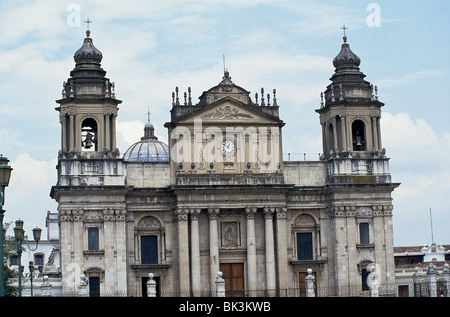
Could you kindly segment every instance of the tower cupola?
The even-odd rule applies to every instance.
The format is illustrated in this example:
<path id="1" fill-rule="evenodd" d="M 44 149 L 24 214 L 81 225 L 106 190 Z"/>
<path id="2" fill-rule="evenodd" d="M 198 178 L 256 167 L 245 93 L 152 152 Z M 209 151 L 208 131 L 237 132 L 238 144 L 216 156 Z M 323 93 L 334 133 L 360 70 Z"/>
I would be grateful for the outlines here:
<path id="1" fill-rule="evenodd" d="M 90 32 L 88 29 L 86 32 L 86 37 L 84 40 L 83 46 L 78 50 L 76 51 L 74 55 L 74 59 L 77 65 L 86 64 L 97 64 L 99 67 L 103 57 L 101 52 L 94 46 L 92 38 L 90 38 Z"/>
<path id="2" fill-rule="evenodd" d="M 87 156 L 92 157 L 119 157 L 116 147 L 116 119 L 118 111 L 118 106 L 122 101 L 115 98 L 115 84 L 105 77 L 106 71 L 101 68 L 102 52 L 94 46 L 90 30 L 87 30 L 83 45 L 74 54 L 75 67 L 70 73 L 70 78 L 63 82 L 62 98 L 56 101 L 61 106 L 55 109 L 60 112 L 60 119 L 62 127 L 62 154 L 67 157 Z M 97 153 L 87 155 L 87 151 Z"/>

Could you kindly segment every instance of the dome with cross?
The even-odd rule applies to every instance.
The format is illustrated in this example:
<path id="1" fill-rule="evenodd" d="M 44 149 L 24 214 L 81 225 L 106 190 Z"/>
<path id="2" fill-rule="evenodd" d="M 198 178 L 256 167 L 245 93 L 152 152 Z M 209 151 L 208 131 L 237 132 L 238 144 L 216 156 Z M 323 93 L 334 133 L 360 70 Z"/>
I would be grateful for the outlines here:
<path id="1" fill-rule="evenodd" d="M 134 143 L 133 145 L 128 148 L 124 155 L 124 161 L 131 162 L 169 162 L 169 147 L 163 142 L 159 141 L 157 137 L 154 134 L 154 126 L 149 120 L 144 127 L 144 135 L 139 142 Z"/>

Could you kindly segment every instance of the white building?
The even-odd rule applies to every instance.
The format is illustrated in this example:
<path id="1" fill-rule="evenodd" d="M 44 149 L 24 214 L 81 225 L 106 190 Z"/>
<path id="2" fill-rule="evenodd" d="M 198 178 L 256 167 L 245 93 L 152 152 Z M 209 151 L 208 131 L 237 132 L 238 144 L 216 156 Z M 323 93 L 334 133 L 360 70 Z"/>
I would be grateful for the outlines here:
<path id="1" fill-rule="evenodd" d="M 22 275 L 22 296 L 31 296 L 31 274 L 33 278 L 33 296 L 41 296 L 41 286 L 43 282 L 43 277 L 48 275 L 49 281 L 52 285 L 52 296 L 62 296 L 60 257 L 58 214 L 48 211 L 46 217 L 47 239 L 41 239 L 37 245 L 34 240 L 24 241 L 24 247 L 21 255 Z M 8 266 L 12 269 L 18 272 L 19 258 L 15 250 L 11 251 L 12 256 L 8 260 Z M 18 280 L 16 277 L 11 285 L 18 288 Z M 30 272 L 29 267 L 31 261 L 35 269 L 33 273 Z"/>

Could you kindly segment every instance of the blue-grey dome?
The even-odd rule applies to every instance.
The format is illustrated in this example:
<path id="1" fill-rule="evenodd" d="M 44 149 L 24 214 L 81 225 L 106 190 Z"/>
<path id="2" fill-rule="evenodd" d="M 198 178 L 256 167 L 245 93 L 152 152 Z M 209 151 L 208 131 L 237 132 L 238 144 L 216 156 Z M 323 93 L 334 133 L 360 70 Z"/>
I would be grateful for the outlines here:
<path id="1" fill-rule="evenodd" d="M 124 160 L 130 162 L 169 162 L 169 150 L 167 145 L 161 141 L 148 139 L 138 142 L 134 144 L 125 152 L 124 156 Z"/>
<path id="2" fill-rule="evenodd" d="M 125 153 L 123 157 L 125 161 L 132 162 L 169 162 L 169 147 L 163 142 L 159 141 L 157 137 L 154 134 L 154 126 L 149 121 L 144 128 L 144 137 L 141 138 L 141 141 L 137 142 L 130 147 Z"/>

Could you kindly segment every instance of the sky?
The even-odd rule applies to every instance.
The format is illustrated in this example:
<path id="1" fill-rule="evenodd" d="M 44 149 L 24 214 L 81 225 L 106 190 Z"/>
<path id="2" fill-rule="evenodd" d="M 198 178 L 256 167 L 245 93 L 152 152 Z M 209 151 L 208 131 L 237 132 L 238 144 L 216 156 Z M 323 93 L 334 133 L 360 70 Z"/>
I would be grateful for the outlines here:
<path id="1" fill-rule="evenodd" d="M 447 0 L 381 1 L 216 0 L 166 1 L 135 0 L 125 1 L 0 0 L 0 153 L 8 158 L 13 169 L 10 183 L 5 195 L 5 224 L 22 218 L 26 232 L 31 237 L 31 229 L 39 225 L 46 235 L 45 217 L 48 211 L 57 212 L 57 204 L 49 196 L 51 186 L 56 185 L 56 168 L 61 135 L 56 100 L 61 98 L 62 85 L 75 65 L 72 55 L 82 46 L 87 25 L 84 21 L 91 19 L 90 30 L 94 44 L 103 54 L 102 66 L 116 86 L 116 97 L 122 101 L 117 119 L 118 146 L 122 154 L 142 136 L 149 109 L 159 139 L 167 142 L 167 132 L 163 125 L 170 120 L 171 95 L 177 85 L 182 93 L 191 87 L 193 100 L 222 80 L 224 64 L 233 82 L 254 94 L 264 88 L 267 93 L 276 88 L 281 118 L 286 124 L 283 130 L 283 153 L 291 153 L 291 160 L 307 158 L 316 160 L 322 149 L 321 129 L 316 109 L 320 108 L 320 93 L 325 90 L 334 71 L 332 60 L 340 51 L 344 24 L 351 49 L 361 60 L 360 68 L 367 80 L 378 87 L 379 100 L 383 103 L 381 124 L 382 142 L 390 161 L 392 180 L 401 184 L 393 193 L 394 246 L 427 245 L 432 241 L 450 245 L 450 171 L 447 162 L 450 151 L 450 4 Z"/>

